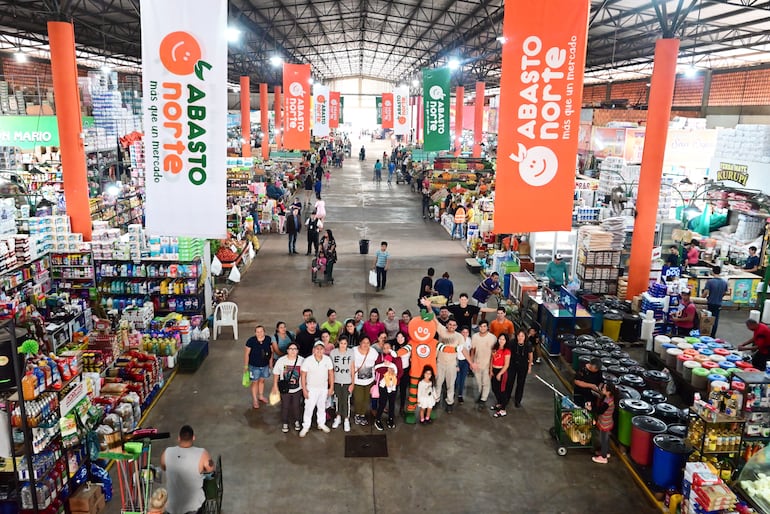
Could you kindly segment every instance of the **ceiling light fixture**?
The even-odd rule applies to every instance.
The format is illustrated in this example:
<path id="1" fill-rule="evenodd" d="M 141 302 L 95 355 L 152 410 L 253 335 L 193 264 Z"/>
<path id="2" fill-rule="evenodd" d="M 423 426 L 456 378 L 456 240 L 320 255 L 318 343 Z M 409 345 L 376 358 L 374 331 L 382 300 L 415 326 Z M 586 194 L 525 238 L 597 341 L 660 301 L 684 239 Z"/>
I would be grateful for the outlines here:
<path id="1" fill-rule="evenodd" d="M 448 62 L 448 66 L 450 70 L 455 70 L 459 68 L 460 66 L 460 61 L 456 58 L 451 58 Z"/>
<path id="2" fill-rule="evenodd" d="M 506 37 L 504 36 L 498 36 L 496 39 L 497 42 L 501 43 L 501 44 L 506 42 Z"/>
<path id="3" fill-rule="evenodd" d="M 19 49 L 15 54 L 15 58 L 16 62 L 21 63 L 26 63 L 28 59 L 26 54 L 22 52 L 21 48 L 19 48 Z"/>
<path id="4" fill-rule="evenodd" d="M 227 27 L 226 31 L 226 35 L 228 42 L 233 43 L 239 41 L 241 36 L 241 31 L 238 29 L 234 27 Z"/>
<path id="5" fill-rule="evenodd" d="M 101 68 L 101 72 L 106 75 L 110 74 L 113 70 L 111 66 L 105 61 Z"/>
<path id="6" fill-rule="evenodd" d="M 310 77 L 309 81 L 308 81 L 310 85 L 313 85 L 315 82 L 313 78 L 314 77 Z"/>
<path id="7" fill-rule="evenodd" d="M 689 78 L 692 78 L 696 76 L 698 71 L 696 67 L 692 65 L 689 65 L 684 72 L 684 75 Z"/>
<path id="8" fill-rule="evenodd" d="M 270 58 L 270 62 L 272 66 L 277 67 L 283 64 L 284 61 L 282 57 L 275 55 Z"/>
<path id="9" fill-rule="evenodd" d="M 416 87 L 419 86 L 419 81 L 417 79 L 413 79 L 412 82 L 412 86 Z"/>

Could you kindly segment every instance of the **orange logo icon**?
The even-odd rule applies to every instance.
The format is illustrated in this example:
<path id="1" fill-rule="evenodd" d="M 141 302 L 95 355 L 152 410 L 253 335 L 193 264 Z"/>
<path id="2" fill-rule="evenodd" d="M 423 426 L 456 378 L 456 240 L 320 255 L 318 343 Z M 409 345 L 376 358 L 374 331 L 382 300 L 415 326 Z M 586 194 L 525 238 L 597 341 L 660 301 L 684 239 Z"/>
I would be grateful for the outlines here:
<path id="1" fill-rule="evenodd" d="M 325 99 L 324 95 L 319 95 L 316 97 L 316 101 L 320 104 L 321 104 L 325 103 L 326 99 Z"/>
<path id="2" fill-rule="evenodd" d="M 401 125 L 405 125 L 406 123 L 406 117 L 402 116 L 399 116 L 398 119 L 398 123 Z"/>
<path id="3" fill-rule="evenodd" d="M 195 37 L 188 33 L 183 31 L 176 31 L 165 36 L 161 42 L 159 49 L 159 53 L 161 61 L 166 69 L 173 74 L 182 76 L 193 74 L 196 63 L 201 59 L 202 55 L 200 46 Z"/>

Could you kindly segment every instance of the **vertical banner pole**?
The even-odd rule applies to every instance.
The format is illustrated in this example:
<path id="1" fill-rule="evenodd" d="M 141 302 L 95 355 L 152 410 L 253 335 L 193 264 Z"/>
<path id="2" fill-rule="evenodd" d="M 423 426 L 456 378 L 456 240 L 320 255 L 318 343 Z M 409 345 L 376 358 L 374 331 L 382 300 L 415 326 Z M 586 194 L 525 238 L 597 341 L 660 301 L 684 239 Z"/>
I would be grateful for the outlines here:
<path id="1" fill-rule="evenodd" d="M 459 156 L 462 150 L 463 115 L 464 105 L 464 87 L 458 86 L 456 89 L 455 123 L 455 142 L 454 146 L 455 150 L 454 155 Z"/>
<path id="2" fill-rule="evenodd" d="M 88 185 L 81 110 L 75 49 L 74 26 L 67 22 L 47 22 L 50 46 L 53 85 L 56 101 L 57 119 L 60 141 L 63 181 L 67 213 L 70 217 L 73 232 L 83 234 L 84 240 L 90 241 L 92 230 L 88 191 Z"/>
<path id="3" fill-rule="evenodd" d="M 475 87 L 476 91 L 475 97 L 474 116 L 474 136 L 473 153 L 472 155 L 475 159 L 481 157 L 481 144 L 483 140 L 483 124 L 484 106 L 485 82 L 477 82 Z"/>
<path id="4" fill-rule="evenodd" d="M 274 109 L 275 113 L 274 116 L 275 134 L 276 148 L 281 151 L 282 145 L 282 138 L 283 124 L 281 108 L 282 104 L 282 95 L 281 86 L 274 86 Z"/>
<path id="5" fill-rule="evenodd" d="M 252 156 L 251 149 L 251 130 L 250 107 L 250 79 L 247 75 L 240 77 L 240 101 L 241 123 L 242 151 L 242 157 L 246 158 Z"/>
<path id="6" fill-rule="evenodd" d="M 668 128 L 673 100 L 679 44 L 679 39 L 659 39 L 655 45 L 654 63 L 648 105 L 646 128 L 636 206 L 637 212 L 634 223 L 629 269 L 629 277 L 627 293 L 628 300 L 648 289 L 655 229 L 660 192 L 660 185 Z"/>

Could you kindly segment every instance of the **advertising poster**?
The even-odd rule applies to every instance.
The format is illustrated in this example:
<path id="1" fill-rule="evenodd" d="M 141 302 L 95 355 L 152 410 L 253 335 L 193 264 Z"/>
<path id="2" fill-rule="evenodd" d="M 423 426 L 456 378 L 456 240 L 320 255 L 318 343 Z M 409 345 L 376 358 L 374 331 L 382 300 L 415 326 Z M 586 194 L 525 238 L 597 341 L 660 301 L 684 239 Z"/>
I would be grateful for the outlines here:
<path id="1" fill-rule="evenodd" d="M 589 7 L 589 0 L 541 0 L 537 2 L 522 0 L 508 0 L 505 5 L 503 32 L 505 39 L 502 52 L 500 111 L 509 114 L 499 119 L 498 159 L 494 227 L 496 233 L 570 230 L 572 225 L 572 200 L 575 184 L 575 157 L 577 153 Z"/>
<path id="2" fill-rule="evenodd" d="M 381 125 L 383 129 L 394 129 L 394 93 L 383 93 L 381 97 L 382 101 L 381 118 L 382 122 Z"/>
<path id="3" fill-rule="evenodd" d="M 410 108 L 409 87 L 403 86 L 395 89 L 393 94 L 394 98 L 394 133 L 397 135 L 405 135 L 409 134 L 410 128 L 410 113 L 409 106 Z"/>
<path id="4" fill-rule="evenodd" d="M 329 94 L 329 128 L 335 129 L 339 127 L 340 119 L 340 92 L 331 91 Z"/>
<path id="5" fill-rule="evenodd" d="M 328 137 L 330 132 L 329 119 L 329 87 L 317 84 L 313 86 L 313 99 L 314 97 L 313 110 L 314 114 L 313 119 L 313 134 L 318 137 Z"/>
<path id="6" fill-rule="evenodd" d="M 451 137 L 450 132 L 450 70 L 446 68 L 433 69 L 429 68 L 422 68 L 423 84 L 423 123 L 424 151 L 433 151 L 449 150 Z"/>
<path id="7" fill-rule="evenodd" d="M 163 2 L 141 0 L 142 63 L 146 168 L 146 228 L 149 234 L 211 238 L 221 238 L 226 236 L 226 156 L 227 82 L 221 78 L 227 75 L 227 43 L 226 34 L 228 9 L 226 0 L 167 0 Z"/>
<path id="8" fill-rule="evenodd" d="M 382 98 L 381 96 L 377 96 L 376 98 L 375 96 L 376 108 L 376 122 L 379 126 L 380 125 L 382 124 Z"/>
<path id="9" fill-rule="evenodd" d="M 284 148 L 294 150 L 310 150 L 311 96 L 309 81 L 311 74 L 310 64 L 292 64 L 284 63 L 283 68 L 283 87 L 284 107 L 283 111 L 284 127 Z"/>

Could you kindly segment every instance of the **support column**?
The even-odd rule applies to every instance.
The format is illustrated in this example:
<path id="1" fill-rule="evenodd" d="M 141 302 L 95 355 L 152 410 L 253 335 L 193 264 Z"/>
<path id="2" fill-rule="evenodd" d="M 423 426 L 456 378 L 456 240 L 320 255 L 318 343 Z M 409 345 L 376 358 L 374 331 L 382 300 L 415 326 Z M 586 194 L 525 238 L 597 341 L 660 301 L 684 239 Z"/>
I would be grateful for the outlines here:
<path id="1" fill-rule="evenodd" d="M 474 120 L 474 140 L 472 157 L 477 158 L 481 157 L 481 144 L 483 140 L 483 127 L 485 82 L 476 82 L 475 91 Z"/>
<path id="2" fill-rule="evenodd" d="M 275 134 L 276 148 L 281 151 L 282 145 L 282 131 L 283 127 L 282 112 L 282 90 L 281 86 L 274 86 L 274 108 L 275 114 L 274 113 Z"/>
<path id="3" fill-rule="evenodd" d="M 268 85 L 265 83 L 260 83 L 259 89 L 260 99 L 260 110 L 262 134 L 261 144 L 262 156 L 263 161 L 267 161 L 269 158 L 269 127 L 268 104 Z"/>
<path id="4" fill-rule="evenodd" d="M 55 104 L 60 141 L 60 147 L 63 177 L 63 187 L 65 196 L 67 213 L 70 217 L 73 232 L 82 233 L 85 241 L 91 241 L 92 226 L 89 202 L 87 173 L 77 69 L 75 49 L 74 26 L 67 22 L 48 22 L 48 28 Z"/>
<path id="5" fill-rule="evenodd" d="M 241 123 L 241 133 L 243 141 L 242 146 L 242 157 L 252 157 L 251 148 L 251 133 L 250 110 L 250 80 L 248 76 L 242 76 L 240 79 L 240 101 Z"/>
<path id="6" fill-rule="evenodd" d="M 462 149 L 461 138 L 462 140 L 463 122 L 464 96 L 464 87 L 458 85 L 456 88 L 455 123 L 455 150 L 454 155 L 459 156 Z"/>
<path id="7" fill-rule="evenodd" d="M 656 43 L 643 151 L 638 189 L 637 208 L 631 250 L 627 299 L 631 299 L 648 289 L 652 254 L 664 155 L 673 99 L 679 43 L 679 39 L 659 39 Z"/>

